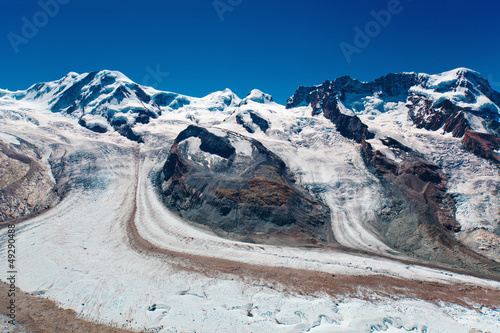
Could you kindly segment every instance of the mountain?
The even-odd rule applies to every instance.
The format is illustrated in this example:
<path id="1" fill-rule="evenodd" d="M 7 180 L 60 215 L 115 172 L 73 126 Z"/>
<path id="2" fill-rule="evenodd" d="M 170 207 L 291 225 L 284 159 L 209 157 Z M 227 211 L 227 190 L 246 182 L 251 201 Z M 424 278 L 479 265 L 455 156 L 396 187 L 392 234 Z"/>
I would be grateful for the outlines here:
<path id="1" fill-rule="evenodd" d="M 446 133 L 456 130 L 454 136 L 463 136 L 466 128 L 497 135 L 500 126 L 499 117 L 500 94 L 491 88 L 488 82 L 476 72 L 465 68 L 460 68 L 455 70 L 435 75 L 410 73 L 390 74 L 370 82 L 361 82 L 346 76 L 335 79 L 331 82 L 327 80 L 322 85 L 310 87 L 299 87 L 295 93 L 286 103 L 287 108 L 295 107 L 301 105 L 311 105 L 316 114 L 330 100 L 338 99 L 345 108 L 351 110 L 356 114 L 374 114 L 386 111 L 391 107 L 390 103 L 405 102 L 409 110 L 408 115 L 418 127 L 436 131 L 444 125 Z M 464 120 L 460 128 L 454 121 L 457 117 Z"/>
<path id="2" fill-rule="evenodd" d="M 302 105 L 309 105 L 314 115 L 322 113 L 336 124 L 340 132 L 344 131 L 344 135 L 359 142 L 372 134 L 365 133 L 367 127 L 361 124 L 376 126 L 376 116 L 400 107 L 416 127 L 434 131 L 440 130 L 444 133 L 451 133 L 455 137 L 463 138 L 467 131 L 488 134 L 479 136 L 468 133 L 464 141 L 471 150 L 483 157 L 497 161 L 496 155 L 491 151 L 500 148 L 495 138 L 489 135 L 498 136 L 500 132 L 500 93 L 492 89 L 488 82 L 477 72 L 464 68 L 459 68 L 454 70 L 435 75 L 410 73 L 390 74 L 370 82 L 361 82 L 346 76 L 335 79 L 331 82 L 327 80 L 321 85 L 309 87 L 300 86 L 293 96 L 288 99 L 285 107 L 290 108 Z M 351 130 L 345 130 L 350 126 L 354 126 Z"/>
<path id="3" fill-rule="evenodd" d="M 113 129 L 129 139 L 139 142 L 143 140 L 133 131 L 133 127 L 138 124 L 147 124 L 152 119 L 156 119 L 164 112 L 174 112 L 180 109 L 194 111 L 201 106 L 211 111 L 223 111 L 228 107 L 240 103 L 240 99 L 228 89 L 210 94 L 203 98 L 193 98 L 174 93 L 158 91 L 152 88 L 139 85 L 133 82 L 120 72 L 105 70 L 83 74 L 70 73 L 60 80 L 44 83 L 37 83 L 25 91 L 21 91 L 11 94 L 15 99 L 34 102 L 47 107 L 52 111 L 78 117 L 80 125 L 99 133 L 104 133 Z"/>
<path id="4" fill-rule="evenodd" d="M 280 158 L 268 150 L 259 142 L 229 131 L 209 129 L 191 125 L 178 135 L 172 147 L 159 179 L 166 205 L 187 220 L 210 226 L 212 230 L 221 235 L 252 242 L 278 242 L 284 244 L 296 244 L 323 241 L 333 241 L 328 207 L 308 194 L 306 190 L 296 183 L 286 165 Z"/>
<path id="5" fill-rule="evenodd" d="M 270 239 L 297 237 L 312 243 L 333 241 L 366 250 L 376 243 L 385 254 L 395 251 L 487 274 L 500 274 L 498 253 L 500 247 L 484 245 L 499 240 L 498 190 L 499 134 L 500 96 L 479 73 L 464 68 L 434 75 L 413 73 L 389 74 L 370 82 L 362 82 L 345 76 L 310 87 L 300 86 L 284 106 L 275 103 L 271 95 L 254 89 L 242 100 L 228 89 L 197 98 L 157 90 L 136 84 L 121 73 L 107 70 L 82 74 L 70 73 L 60 80 L 36 84 L 25 91 L 2 91 L 0 105 L 19 105 L 72 119 L 81 127 L 104 136 L 117 134 L 155 149 L 167 149 L 157 184 L 166 206 L 188 221 L 207 226 L 215 233 L 229 237 L 265 242 Z M 360 239 L 339 232 L 345 228 L 342 223 L 362 226 L 369 231 Z M 37 113 L 20 113 L 14 116 L 6 111 L 3 117 L 21 117 L 38 124 Z M 62 170 L 69 162 L 65 156 L 50 163 Z M 225 146 L 232 151 L 224 156 L 216 152 Z M 361 202 L 360 197 L 376 196 Z M 215 151 L 203 149 L 214 145 Z"/>
<path id="6" fill-rule="evenodd" d="M 500 114 L 500 96 L 479 73 L 465 68 L 458 69 L 435 75 L 411 73 L 390 74 L 370 82 L 361 82 L 346 76 L 315 86 L 298 88 L 293 96 L 288 99 L 286 108 L 291 109 L 301 106 L 309 107 L 313 116 L 323 116 L 331 121 L 341 135 L 358 143 L 367 166 L 372 169 L 384 185 L 386 197 L 391 203 L 375 224 L 387 244 L 394 248 L 411 248 L 411 252 L 426 252 L 424 242 L 437 244 L 433 252 L 424 255 L 438 256 L 442 262 L 453 262 L 476 256 L 467 249 L 455 246 L 457 236 L 463 227 L 474 233 L 482 229 L 490 230 L 490 240 L 495 239 L 500 232 L 498 215 L 493 207 L 487 209 L 481 223 L 472 227 L 463 220 L 478 218 L 476 214 L 456 206 L 463 199 L 464 189 L 456 191 L 458 185 L 455 181 L 462 177 L 459 173 L 469 169 L 469 181 L 461 180 L 463 186 L 483 186 L 478 170 L 485 159 L 498 164 L 500 160 L 499 118 Z M 456 146 L 447 133 L 461 140 L 461 146 L 481 158 L 472 170 L 461 166 L 463 155 L 457 151 L 458 156 L 452 156 L 451 145 Z M 484 186 L 486 192 L 496 193 L 499 187 L 498 183 Z M 485 200 L 490 204 L 491 197 L 487 194 Z M 467 210 L 475 211 L 470 202 Z M 499 168 L 486 163 L 486 168 Z M 468 202 L 474 195 L 466 195 Z M 496 253 L 491 247 L 482 247 Z M 448 234 L 445 229 L 453 232 Z"/>
<path id="7" fill-rule="evenodd" d="M 284 106 L 275 102 L 270 94 L 255 89 L 242 99 L 228 89 L 197 98 L 135 84 L 120 72 L 104 71 L 81 74 L 71 73 L 57 81 L 36 84 L 24 91 L 0 90 L 0 238 L 10 240 L 0 244 L 0 253 L 6 254 L 16 245 L 20 251 L 11 254 L 9 263 L 24 274 L 15 283 L 33 305 L 45 297 L 85 318 L 139 331 L 211 331 L 215 327 L 232 327 L 234 331 L 333 331 L 348 327 L 357 332 L 376 329 L 453 331 L 498 328 L 500 271 L 500 172 L 499 95 L 476 71 L 462 68 L 439 74 L 406 73 L 390 74 L 367 83 L 345 76 L 311 87 L 300 86 Z M 349 324 L 354 312 L 359 323 Z M 48 318 L 44 303 L 40 314 Z"/>

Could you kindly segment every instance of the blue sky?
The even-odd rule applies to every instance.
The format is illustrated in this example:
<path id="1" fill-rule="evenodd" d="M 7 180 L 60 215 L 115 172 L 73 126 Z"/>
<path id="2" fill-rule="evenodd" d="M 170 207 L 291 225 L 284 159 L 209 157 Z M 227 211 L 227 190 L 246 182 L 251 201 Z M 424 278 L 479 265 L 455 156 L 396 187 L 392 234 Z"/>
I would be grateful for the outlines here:
<path id="1" fill-rule="evenodd" d="M 0 87 L 12 90 L 28 88 L 32 83 L 56 80 L 71 71 L 80 73 L 104 69 L 119 70 L 137 83 L 147 83 L 159 89 L 200 97 L 214 91 L 229 88 L 242 98 L 254 87 L 271 94 L 277 102 L 284 103 L 299 85 L 313 85 L 346 74 L 364 81 L 369 81 L 391 72 L 410 71 L 436 73 L 459 67 L 469 67 L 482 73 L 500 91 L 500 1 L 372 0 L 311 0 L 307 1 L 237 0 L 164 0 L 120 1 L 72 0 L 10 1 L 0 0 L 2 7 L 0 15 Z M 382 12 L 383 20 L 378 24 L 372 13 Z M 367 37 L 357 37 L 356 26 Z M 53 4 L 47 7 L 39 3 Z"/>

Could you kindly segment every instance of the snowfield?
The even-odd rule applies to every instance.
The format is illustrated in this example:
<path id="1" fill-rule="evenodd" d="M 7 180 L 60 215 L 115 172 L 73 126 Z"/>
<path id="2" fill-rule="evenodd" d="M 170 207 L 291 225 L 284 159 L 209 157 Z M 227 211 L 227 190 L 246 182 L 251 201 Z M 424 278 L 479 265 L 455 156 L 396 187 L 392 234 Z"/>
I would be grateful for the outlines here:
<path id="1" fill-rule="evenodd" d="M 500 282 L 401 261 L 405 257 L 384 244 L 364 221 L 374 217 L 383 206 L 377 195 L 382 185 L 364 166 L 358 146 L 339 135 L 331 122 L 323 117 L 312 116 L 309 106 L 289 110 L 254 91 L 237 111 L 235 105 L 242 101 L 227 90 L 207 96 L 214 106 L 207 113 L 205 100 L 164 114 L 148 123 L 136 126 L 135 130 L 144 135 L 145 143 L 137 144 L 113 132 L 98 134 L 79 126 L 78 119 L 51 112 L 33 102 L 15 102 L 6 97 L 0 100 L 0 141 L 13 146 L 23 139 L 42 149 L 45 161 L 58 156 L 68 156 L 66 168 L 76 182 L 57 206 L 16 226 L 18 286 L 21 290 L 56 301 L 61 307 L 73 309 L 83 318 L 117 327 L 155 332 L 468 332 L 473 329 L 485 331 L 500 331 L 500 308 L 471 302 L 466 305 L 447 302 L 435 302 L 409 297 L 390 297 L 361 289 L 358 294 L 300 293 L 284 283 L 277 285 L 264 280 L 226 272 L 212 274 L 199 269 L 199 263 L 189 268 L 189 258 L 214 259 L 277 270 L 284 268 L 337 275 L 372 277 L 378 276 L 450 285 L 450 291 L 461 286 L 499 290 Z M 222 238 L 184 222 L 162 204 L 153 183 L 156 172 L 163 166 L 171 145 L 177 134 L 193 122 L 203 126 L 235 131 L 257 139 L 286 162 L 299 182 L 326 202 L 331 209 L 333 234 L 340 244 L 358 251 L 325 250 L 242 243 Z M 449 190 L 457 200 L 457 219 L 466 232 L 482 227 L 491 232 L 498 226 L 500 197 L 498 191 L 499 171 L 463 149 L 456 138 L 413 128 L 403 111 L 404 105 L 397 102 L 373 119 L 368 111 L 359 117 L 376 133 L 388 133 L 410 147 L 426 152 L 426 157 L 443 167 L 451 181 Z M 257 128 L 253 134 L 244 132 L 235 119 L 237 113 L 252 110 L 272 123 L 266 134 Z M 131 241 L 131 232 L 157 250 L 148 251 Z M 0 231 L 2 262 L 6 262 L 6 228 Z M 105 126 L 100 117 L 88 118 Z M 444 77 L 432 84 L 444 84 L 448 80 Z M 218 104 L 222 97 L 228 103 Z"/>

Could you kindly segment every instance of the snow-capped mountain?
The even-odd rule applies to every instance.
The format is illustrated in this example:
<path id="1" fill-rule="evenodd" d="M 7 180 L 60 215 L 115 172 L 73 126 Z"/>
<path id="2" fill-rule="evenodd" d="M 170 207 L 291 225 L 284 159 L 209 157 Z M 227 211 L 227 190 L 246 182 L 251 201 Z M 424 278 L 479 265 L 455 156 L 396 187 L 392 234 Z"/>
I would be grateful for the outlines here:
<path id="1" fill-rule="evenodd" d="M 339 110 L 346 114 L 350 112 L 358 116 L 364 123 L 404 102 L 410 119 L 420 128 L 450 132 L 457 137 L 462 137 L 468 129 L 483 133 L 498 135 L 500 128 L 500 94 L 491 88 L 489 83 L 476 72 L 465 68 L 458 69 L 435 75 L 410 73 L 390 74 L 370 82 L 361 82 L 346 76 L 311 87 L 299 87 L 293 96 L 286 103 L 287 108 L 310 105 L 314 114 L 319 114 L 327 103 L 336 103 Z M 32 101 L 49 107 L 52 112 L 59 112 L 80 118 L 80 124 L 90 129 L 101 133 L 114 129 L 133 140 L 140 139 L 131 129 L 137 124 L 146 124 L 152 119 L 156 119 L 164 112 L 177 112 L 195 119 L 199 111 L 225 112 L 247 104 L 251 101 L 263 104 L 273 102 L 272 97 L 256 89 L 250 92 L 248 96 L 242 100 L 228 89 L 210 94 L 203 98 L 194 98 L 170 92 L 164 92 L 136 84 L 120 72 L 103 70 L 84 74 L 70 73 L 60 80 L 36 84 L 25 91 L 12 92 L 4 91 L 0 92 L 1 96 L 9 96 L 18 100 Z M 242 124 L 243 114 L 239 119 Z"/>
<path id="2" fill-rule="evenodd" d="M 285 290 L 353 295 L 352 279 L 368 278 L 362 286 L 375 298 L 391 294 L 466 304 L 475 309 L 465 321 L 462 307 L 433 308 L 427 300 L 410 306 L 416 309 L 426 308 L 427 314 L 416 323 L 395 309 L 391 323 L 382 313 L 370 315 L 363 304 L 366 327 L 404 330 L 436 328 L 447 317 L 446 327 L 498 328 L 498 309 L 492 308 L 500 277 L 500 96 L 478 72 L 463 68 L 439 74 L 406 73 L 390 74 L 368 83 L 345 76 L 315 86 L 298 88 L 284 106 L 274 102 L 272 96 L 256 89 L 241 99 L 228 89 L 197 98 L 138 85 L 119 72 L 103 71 L 81 74 L 71 73 L 57 81 L 36 84 L 24 91 L 0 90 L 0 221 L 22 221 L 17 237 L 24 246 L 19 258 L 24 277 L 19 286 L 32 294 L 43 294 L 87 317 L 133 329 L 194 331 L 220 325 L 256 331 L 307 331 L 352 328 L 342 311 L 328 295 L 304 299 L 286 294 Z M 261 281 L 282 286 L 268 291 Z M 187 312 L 203 321 L 185 320 Z M 387 300 L 388 308 L 397 309 L 393 300 Z M 325 304 L 334 309 L 325 315 Z M 374 291 L 380 282 L 386 289 Z M 0 227 L 0 237 L 8 236 Z M 337 286 L 338 278 L 348 276 Z M 247 283 L 254 278 L 258 286 Z"/>
<path id="3" fill-rule="evenodd" d="M 25 91 L 5 94 L 18 100 L 31 101 L 46 106 L 53 112 L 63 113 L 74 117 L 78 117 L 81 125 L 95 132 L 104 133 L 113 129 L 130 139 L 136 141 L 142 140 L 132 129 L 136 124 L 147 124 L 152 119 L 156 119 L 164 112 L 174 112 L 181 109 L 184 114 L 193 116 L 199 108 L 207 109 L 211 111 L 223 111 L 227 108 L 238 104 L 242 101 L 228 89 L 210 94 L 203 98 L 195 98 L 169 92 L 163 92 L 147 87 L 136 84 L 120 72 L 105 70 L 83 74 L 70 73 L 58 81 L 35 84 Z"/>
<path id="4" fill-rule="evenodd" d="M 299 87 L 296 92 L 287 102 L 287 108 L 303 105 L 311 105 L 315 113 L 320 112 L 322 108 L 329 100 L 338 99 L 341 106 L 353 112 L 357 115 L 367 115 L 372 118 L 378 114 L 389 110 L 401 102 L 405 102 L 408 109 L 408 114 L 417 127 L 432 130 L 436 130 L 444 127 L 444 132 L 454 132 L 455 136 L 464 136 L 466 128 L 481 132 L 499 135 L 500 96 L 479 73 L 465 68 L 460 68 L 450 71 L 435 75 L 410 73 L 390 74 L 370 82 L 361 82 L 346 76 L 338 78 L 331 82 L 326 80 L 322 85 L 310 87 Z M 457 119 L 463 119 L 460 123 Z"/>
<path id="5" fill-rule="evenodd" d="M 500 158 L 496 152 L 500 148 L 497 138 L 500 132 L 500 93 L 492 89 L 488 82 L 477 72 L 463 67 L 454 70 L 434 75 L 410 73 L 390 74 L 370 82 L 361 82 L 346 76 L 338 78 L 331 82 L 326 80 L 322 85 L 307 87 L 300 86 L 295 93 L 287 102 L 287 109 L 302 105 L 309 105 L 314 115 L 322 113 L 337 124 L 337 128 L 344 136 L 357 141 L 373 137 L 374 133 L 383 138 L 389 134 L 383 130 L 379 131 L 380 119 L 396 110 L 399 115 L 407 116 L 416 127 L 444 133 L 451 133 L 455 137 L 462 138 L 465 146 L 479 156 L 498 162 Z M 346 130 L 350 126 L 354 127 L 350 130 Z M 369 126 L 372 132 L 368 131 Z"/>

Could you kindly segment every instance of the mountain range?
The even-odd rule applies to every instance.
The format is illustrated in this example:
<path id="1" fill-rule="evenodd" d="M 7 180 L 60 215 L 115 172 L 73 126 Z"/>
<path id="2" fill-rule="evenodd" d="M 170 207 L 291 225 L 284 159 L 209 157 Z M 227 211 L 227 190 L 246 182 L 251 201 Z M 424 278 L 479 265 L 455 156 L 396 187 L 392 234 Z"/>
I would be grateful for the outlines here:
<path id="1" fill-rule="evenodd" d="M 67 213 L 73 209 L 64 203 L 79 204 L 75 197 L 91 197 L 110 192 L 122 177 L 135 184 L 127 190 L 127 201 L 145 200 L 139 194 L 151 188 L 158 203 L 135 204 L 134 213 L 120 215 L 130 232 L 142 209 L 158 217 L 144 218 L 144 225 L 154 225 L 161 231 L 169 227 L 158 215 L 164 209 L 191 227 L 222 239 L 249 244 L 348 252 L 422 264 L 495 280 L 500 278 L 500 96 L 478 72 L 463 67 L 439 74 L 409 73 L 390 74 L 365 83 L 345 75 L 314 86 L 300 86 L 284 105 L 277 104 L 270 95 L 255 89 L 242 99 L 228 89 L 199 98 L 158 90 L 135 83 L 119 72 L 106 70 L 82 74 L 71 73 L 56 81 L 35 84 L 23 91 L 0 90 L 0 161 L 3 172 L 0 179 L 0 221 L 18 223 L 60 207 Z M 177 226 L 174 232 L 184 232 L 186 227 Z"/>

